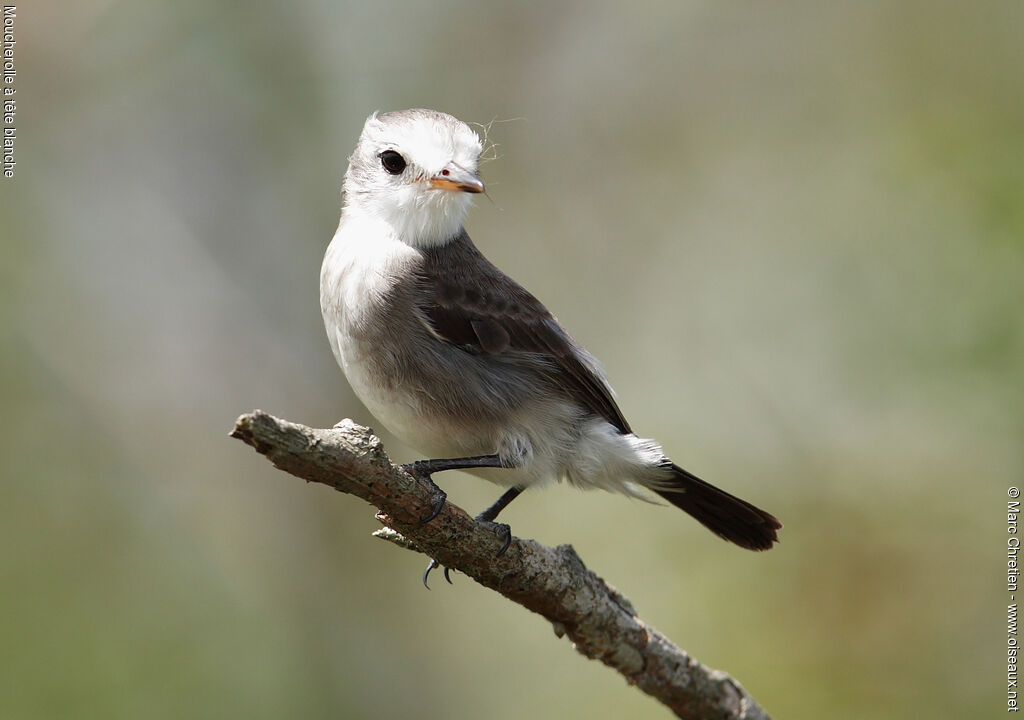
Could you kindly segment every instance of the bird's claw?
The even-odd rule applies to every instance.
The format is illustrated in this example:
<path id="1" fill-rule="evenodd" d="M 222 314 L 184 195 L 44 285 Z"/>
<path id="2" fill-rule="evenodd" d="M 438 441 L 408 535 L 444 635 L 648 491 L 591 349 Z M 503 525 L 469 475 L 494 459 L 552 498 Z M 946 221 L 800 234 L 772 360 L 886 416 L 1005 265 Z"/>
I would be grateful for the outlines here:
<path id="1" fill-rule="evenodd" d="M 425 570 L 423 576 L 422 580 L 425 588 L 429 590 L 428 579 L 431 572 L 436 568 L 441 567 L 439 562 L 432 559 Z M 445 580 L 450 584 L 453 584 L 449 574 L 451 570 L 447 567 L 443 567 Z"/>
<path id="2" fill-rule="evenodd" d="M 428 484 L 431 490 L 431 497 L 433 504 L 431 511 L 419 520 L 419 525 L 425 525 L 438 516 L 444 507 L 447 499 L 446 493 L 433 481 L 430 473 L 423 470 L 423 465 L 421 461 L 417 461 L 409 464 L 402 465 L 401 469 L 408 474 Z"/>
<path id="3" fill-rule="evenodd" d="M 432 497 L 434 505 L 431 511 L 419 521 L 420 525 L 425 525 L 438 516 L 444 507 L 447 498 L 446 493 L 435 485 Z"/>
<path id="4" fill-rule="evenodd" d="M 477 522 L 490 526 L 495 533 L 503 542 L 502 546 L 496 554 L 495 558 L 502 557 L 510 547 L 513 538 L 509 524 L 495 522 L 488 520 L 477 519 Z M 425 588 L 429 590 L 428 579 L 431 572 L 437 568 L 442 567 L 438 561 L 432 559 L 426 568 L 422 577 L 422 581 Z M 443 572 L 445 580 L 450 584 L 453 584 L 450 574 L 450 568 L 443 565 Z"/>
<path id="5" fill-rule="evenodd" d="M 509 524 L 495 522 L 488 520 L 482 520 L 478 519 L 478 522 L 491 526 L 496 535 L 503 541 L 503 545 L 496 554 L 495 558 L 501 557 L 509 548 L 513 538 Z"/>

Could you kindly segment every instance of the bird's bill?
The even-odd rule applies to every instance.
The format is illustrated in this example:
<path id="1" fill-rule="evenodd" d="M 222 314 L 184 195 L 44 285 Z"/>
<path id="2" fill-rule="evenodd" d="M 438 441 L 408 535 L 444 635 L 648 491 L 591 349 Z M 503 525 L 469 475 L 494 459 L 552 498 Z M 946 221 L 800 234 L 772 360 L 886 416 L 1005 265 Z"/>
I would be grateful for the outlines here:
<path id="1" fill-rule="evenodd" d="M 439 174 L 432 177 L 428 181 L 431 187 L 438 189 L 471 193 L 482 193 L 486 190 L 483 181 L 475 174 L 459 168 L 449 166 Z"/>

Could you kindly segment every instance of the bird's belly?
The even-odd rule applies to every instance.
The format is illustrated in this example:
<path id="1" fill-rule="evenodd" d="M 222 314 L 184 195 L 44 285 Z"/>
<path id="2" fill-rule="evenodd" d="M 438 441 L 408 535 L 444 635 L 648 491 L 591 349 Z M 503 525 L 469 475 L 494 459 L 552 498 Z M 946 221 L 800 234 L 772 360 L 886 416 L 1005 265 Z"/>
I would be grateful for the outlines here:
<path id="1" fill-rule="evenodd" d="M 526 396 L 519 407 L 497 415 L 486 412 L 486 407 L 453 407 L 424 392 L 413 378 L 419 373 L 430 373 L 429 363 L 404 372 L 414 360 L 406 355 L 401 362 L 391 364 L 386 359 L 394 356 L 377 341 L 365 341 L 350 336 L 336 338 L 338 360 L 354 392 L 376 419 L 391 433 L 427 458 L 454 458 L 498 454 L 513 467 L 469 471 L 483 479 L 504 486 L 534 486 L 560 479 L 576 450 L 580 409 L 575 403 L 554 397 Z M 446 394 L 459 394 L 459 387 L 449 387 Z M 458 375 L 450 374 L 451 379 L 460 381 Z M 441 391 L 434 381 L 433 390 Z"/>
<path id="2" fill-rule="evenodd" d="M 425 398 L 410 379 L 388 367 L 380 348 L 373 343 L 366 344 L 351 337 L 338 342 L 338 356 L 339 362 L 355 394 L 377 420 L 390 432 L 412 448 L 430 457 L 457 457 L 495 453 L 495 429 L 486 423 L 460 421 L 458 417 L 444 413 L 430 398 Z"/>

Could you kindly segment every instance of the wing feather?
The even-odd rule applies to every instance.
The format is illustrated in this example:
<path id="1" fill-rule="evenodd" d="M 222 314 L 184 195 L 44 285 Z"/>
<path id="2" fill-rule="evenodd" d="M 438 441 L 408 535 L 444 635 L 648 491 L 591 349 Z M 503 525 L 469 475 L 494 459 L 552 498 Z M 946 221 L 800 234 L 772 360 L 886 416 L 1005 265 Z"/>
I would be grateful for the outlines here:
<path id="1" fill-rule="evenodd" d="M 486 259 L 463 231 L 459 237 L 443 246 L 425 250 L 418 296 L 423 317 L 434 335 L 468 353 L 509 357 L 513 352 L 536 356 L 538 368 L 549 376 L 556 386 L 566 388 L 572 396 L 624 433 L 631 432 L 595 360 L 572 339 L 540 301 Z"/>

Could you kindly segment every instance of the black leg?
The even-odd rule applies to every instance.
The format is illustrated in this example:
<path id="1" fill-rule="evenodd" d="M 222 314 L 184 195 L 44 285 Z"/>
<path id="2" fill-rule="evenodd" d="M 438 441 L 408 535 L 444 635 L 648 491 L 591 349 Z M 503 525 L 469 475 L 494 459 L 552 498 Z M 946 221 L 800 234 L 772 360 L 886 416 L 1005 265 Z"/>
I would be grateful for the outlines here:
<path id="1" fill-rule="evenodd" d="M 404 471 L 427 482 L 431 488 L 434 501 L 434 506 L 430 513 L 420 520 L 421 525 L 430 522 L 441 512 L 446 501 L 446 494 L 434 482 L 432 478 L 433 473 L 451 470 L 469 469 L 490 467 L 497 468 L 504 467 L 499 456 L 495 454 L 462 458 L 421 460 L 401 466 Z"/>
<path id="2" fill-rule="evenodd" d="M 421 460 L 402 466 L 404 470 L 418 477 L 430 476 L 434 473 L 443 471 L 478 468 L 496 468 L 505 467 L 497 454 L 458 458 Z"/>
<path id="3" fill-rule="evenodd" d="M 476 521 L 493 521 L 501 511 L 522 493 L 525 488 L 524 486 L 513 486 L 506 491 L 496 502 L 476 516 Z"/>
<path id="4" fill-rule="evenodd" d="M 496 557 L 503 555 L 509 548 L 512 539 L 511 528 L 506 524 L 493 522 L 498 514 L 523 492 L 525 486 L 513 486 L 506 491 L 495 503 L 476 516 L 475 520 L 493 525 L 497 533 L 503 537 L 504 542 Z"/>

